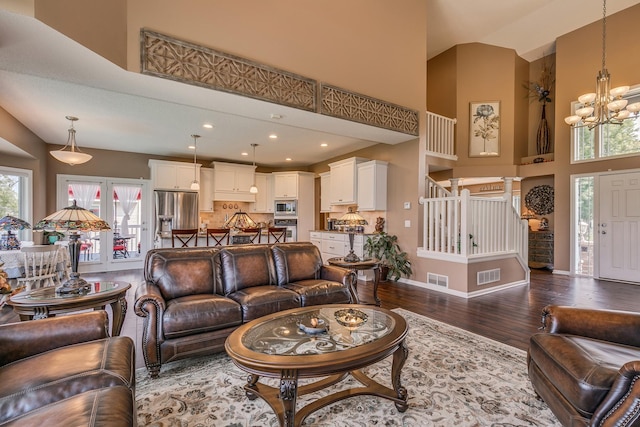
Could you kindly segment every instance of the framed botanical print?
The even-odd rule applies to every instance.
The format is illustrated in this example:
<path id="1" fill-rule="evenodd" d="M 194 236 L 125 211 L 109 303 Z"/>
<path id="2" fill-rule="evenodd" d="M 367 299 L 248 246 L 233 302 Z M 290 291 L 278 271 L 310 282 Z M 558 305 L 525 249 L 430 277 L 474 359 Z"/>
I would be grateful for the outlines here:
<path id="1" fill-rule="evenodd" d="M 489 101 L 487 102 L 470 102 L 470 109 L 469 157 L 479 157 L 500 156 L 500 101 Z"/>

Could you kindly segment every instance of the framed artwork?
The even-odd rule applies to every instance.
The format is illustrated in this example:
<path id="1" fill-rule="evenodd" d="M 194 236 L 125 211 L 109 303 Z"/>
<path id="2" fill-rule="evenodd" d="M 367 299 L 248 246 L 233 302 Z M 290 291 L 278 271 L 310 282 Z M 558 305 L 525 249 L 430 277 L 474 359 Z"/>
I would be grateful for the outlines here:
<path id="1" fill-rule="evenodd" d="M 489 101 L 487 102 L 470 102 L 470 109 L 469 157 L 479 157 L 500 156 L 500 101 Z"/>

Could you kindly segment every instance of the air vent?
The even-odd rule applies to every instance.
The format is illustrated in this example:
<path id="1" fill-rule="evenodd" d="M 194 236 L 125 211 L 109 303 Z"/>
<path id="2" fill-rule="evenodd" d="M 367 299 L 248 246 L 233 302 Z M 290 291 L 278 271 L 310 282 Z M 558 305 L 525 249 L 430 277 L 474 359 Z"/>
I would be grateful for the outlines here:
<path id="1" fill-rule="evenodd" d="M 477 285 L 483 285 L 500 281 L 500 269 L 495 269 L 491 270 L 482 271 L 477 273 Z"/>
<path id="2" fill-rule="evenodd" d="M 447 288 L 448 286 L 448 276 L 440 275 L 432 273 L 427 273 L 427 283 L 431 285 Z"/>

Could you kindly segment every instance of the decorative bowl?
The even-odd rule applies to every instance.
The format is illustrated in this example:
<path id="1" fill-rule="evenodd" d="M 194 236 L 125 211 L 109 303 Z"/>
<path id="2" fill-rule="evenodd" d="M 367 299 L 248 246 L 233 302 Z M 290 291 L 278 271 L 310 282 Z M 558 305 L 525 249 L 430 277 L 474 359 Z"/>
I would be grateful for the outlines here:
<path id="1" fill-rule="evenodd" d="M 356 328 L 361 326 L 367 321 L 368 317 L 366 313 L 356 309 L 351 308 L 345 309 L 337 310 L 334 315 L 337 322 L 341 325 L 350 328 Z"/>

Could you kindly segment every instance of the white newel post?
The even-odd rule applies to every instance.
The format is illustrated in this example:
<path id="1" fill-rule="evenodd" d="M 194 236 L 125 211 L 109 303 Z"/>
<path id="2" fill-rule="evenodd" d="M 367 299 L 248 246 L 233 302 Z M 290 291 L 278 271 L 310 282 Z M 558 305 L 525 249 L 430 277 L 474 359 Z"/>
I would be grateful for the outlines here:
<path id="1" fill-rule="evenodd" d="M 459 194 L 459 190 L 458 192 L 459 186 L 459 182 L 460 178 L 450 178 L 449 180 L 451 184 L 451 190 L 452 196 L 457 197 Z"/>
<path id="2" fill-rule="evenodd" d="M 469 207 L 470 201 L 470 191 L 467 189 L 463 189 L 461 193 L 461 219 L 460 232 L 458 237 L 460 242 L 460 254 L 466 257 L 468 254 L 469 239 L 468 238 L 468 225 L 470 221 L 469 214 L 470 216 L 470 211 Z"/>

